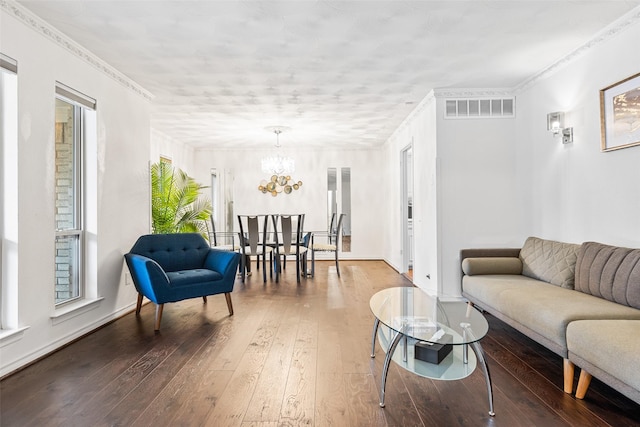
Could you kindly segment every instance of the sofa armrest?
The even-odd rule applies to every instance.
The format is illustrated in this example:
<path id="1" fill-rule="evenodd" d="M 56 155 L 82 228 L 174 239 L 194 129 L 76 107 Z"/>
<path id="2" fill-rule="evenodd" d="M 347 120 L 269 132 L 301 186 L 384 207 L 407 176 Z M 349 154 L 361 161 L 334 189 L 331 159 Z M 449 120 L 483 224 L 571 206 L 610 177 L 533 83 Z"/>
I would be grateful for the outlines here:
<path id="1" fill-rule="evenodd" d="M 474 275 L 501 274 L 514 274 L 518 275 L 522 273 L 522 261 L 517 257 L 479 257 L 477 258 L 465 258 L 462 262 L 462 269 L 464 274 L 469 276 Z"/>
<path id="2" fill-rule="evenodd" d="M 138 254 L 126 253 L 125 259 L 133 280 L 135 286 L 138 292 L 146 297 L 153 302 L 157 303 L 164 293 L 169 287 L 169 280 L 166 274 L 160 265 L 150 258 Z"/>
<path id="3" fill-rule="evenodd" d="M 225 280 L 229 280 L 234 281 L 237 268 L 239 263 L 240 257 L 239 253 L 232 251 L 211 248 L 204 262 L 204 267 L 222 274 Z"/>

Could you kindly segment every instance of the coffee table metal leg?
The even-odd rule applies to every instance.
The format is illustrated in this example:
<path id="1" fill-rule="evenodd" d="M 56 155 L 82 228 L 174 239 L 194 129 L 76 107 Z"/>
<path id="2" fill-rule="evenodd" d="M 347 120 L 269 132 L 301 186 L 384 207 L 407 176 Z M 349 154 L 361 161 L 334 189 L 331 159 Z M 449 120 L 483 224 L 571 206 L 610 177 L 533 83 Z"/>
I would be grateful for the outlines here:
<path id="1" fill-rule="evenodd" d="M 407 362 L 408 356 L 408 339 L 406 335 L 405 334 L 403 341 L 403 362 Z"/>
<path id="2" fill-rule="evenodd" d="M 493 417 L 495 414 L 493 404 L 493 400 L 492 385 L 488 366 L 485 359 L 483 350 L 479 341 L 474 341 L 471 345 L 482 368 L 484 374 L 487 387 L 488 396 L 489 402 L 489 415 Z"/>
<path id="3" fill-rule="evenodd" d="M 397 346 L 401 339 L 404 335 L 400 333 L 396 333 L 387 351 L 383 367 L 383 370 L 381 384 L 380 407 L 384 407 L 386 380 L 391 360 Z"/>
<path id="4" fill-rule="evenodd" d="M 373 329 L 372 338 L 371 357 L 371 358 L 375 358 L 375 344 L 380 321 L 378 318 L 375 318 Z"/>

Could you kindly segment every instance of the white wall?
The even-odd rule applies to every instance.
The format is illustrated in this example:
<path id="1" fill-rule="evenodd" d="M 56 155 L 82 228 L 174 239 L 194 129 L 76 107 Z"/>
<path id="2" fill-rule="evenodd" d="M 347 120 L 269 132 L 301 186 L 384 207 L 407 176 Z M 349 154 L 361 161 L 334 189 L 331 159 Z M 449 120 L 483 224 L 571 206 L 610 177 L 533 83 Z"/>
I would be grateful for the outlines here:
<path id="1" fill-rule="evenodd" d="M 124 283 L 123 256 L 139 235 L 147 232 L 149 220 L 148 172 L 150 103 L 141 93 L 128 88 L 73 54 L 40 31 L 40 20 L 34 19 L 26 23 L 12 14 L 10 8 L 0 11 L 0 36 L 2 52 L 18 61 L 18 222 L 18 326 L 28 328 L 21 334 L 0 342 L 0 376 L 8 373 L 131 309 L 135 305 L 136 295 L 134 287 Z M 81 311 L 54 325 L 51 317 L 55 311 L 53 294 L 54 272 L 54 105 L 56 80 L 97 99 L 97 162 L 93 166 L 97 171 L 97 188 L 87 189 L 93 193 L 97 210 L 97 235 L 87 237 L 95 243 L 93 261 L 98 297 L 104 298 L 85 312 Z"/>
<path id="2" fill-rule="evenodd" d="M 213 167 L 221 174 L 229 173 L 233 175 L 233 192 L 234 214 L 289 213 L 305 213 L 305 230 L 327 230 L 327 167 L 351 167 L 351 179 L 352 244 L 350 252 L 342 254 L 340 258 L 363 259 L 382 259 L 385 253 L 382 238 L 384 223 L 384 215 L 388 201 L 388 195 L 381 190 L 386 177 L 384 152 L 380 150 L 287 150 L 286 154 L 294 158 L 297 171 L 291 177 L 296 181 L 300 180 L 304 183 L 300 189 L 289 194 L 281 194 L 276 197 L 258 192 L 258 186 L 261 180 L 270 178 L 261 173 L 261 158 L 273 152 L 269 150 L 197 150 L 194 162 L 194 178 L 200 183 L 210 183 L 210 171 Z M 237 232 L 237 221 L 234 217 L 234 224 Z"/>
<path id="3" fill-rule="evenodd" d="M 396 188 L 388 188 L 393 197 L 389 209 L 387 257 L 393 265 L 401 265 L 400 165 L 399 154 L 407 144 L 413 142 L 414 156 L 414 284 L 430 292 L 453 296 L 460 296 L 460 269 L 459 252 L 461 248 L 489 246 L 518 246 L 521 242 L 523 208 L 520 188 L 515 178 L 516 168 L 515 119 L 490 119 L 444 120 L 444 97 L 431 92 L 387 142 L 387 158 L 392 159 L 389 180 Z"/>
<path id="4" fill-rule="evenodd" d="M 150 163 L 158 163 L 161 157 L 167 158 L 171 160 L 173 167 L 180 169 L 192 176 L 194 168 L 194 154 L 195 150 L 191 147 L 155 129 L 151 129 Z M 207 185 L 203 181 L 202 185 Z"/>
<path id="5" fill-rule="evenodd" d="M 640 40 L 640 24 L 636 21 L 612 29 L 607 29 L 575 54 L 525 83 L 516 91 L 516 119 L 445 120 L 443 112 L 446 93 L 455 95 L 456 89 L 436 91 L 436 109 L 421 105 L 390 138 L 385 147 L 390 164 L 388 192 L 396 194 L 388 205 L 385 256 L 393 266 L 401 264 L 399 155 L 402 149 L 413 140 L 416 173 L 414 218 L 415 238 L 414 281 L 420 287 L 445 295 L 460 296 L 460 249 L 479 247 L 520 247 L 528 235 L 534 235 L 545 238 L 578 243 L 595 240 L 611 244 L 640 248 L 640 146 L 606 153 L 600 152 L 600 121 L 599 90 L 639 72 L 640 56 L 636 41 Z M 575 143 L 564 146 L 546 130 L 546 114 L 553 111 L 566 111 L 566 125 L 574 127 Z M 466 99 L 474 90 L 460 89 Z M 431 281 L 425 281 L 425 273 L 430 273 Z M 493 91 L 500 96 L 504 89 Z"/>
<path id="6" fill-rule="evenodd" d="M 438 187 L 439 194 L 438 225 L 441 234 L 439 292 L 445 295 L 460 295 L 460 264 L 459 251 L 463 248 L 486 247 L 520 247 L 524 233 L 523 215 L 527 208 L 528 197 L 522 197 L 522 189 L 516 178 L 518 167 L 516 160 L 515 119 L 509 118 L 479 119 L 444 119 L 444 98 L 438 98 L 437 129 L 437 149 L 439 162 Z"/>
<path id="7" fill-rule="evenodd" d="M 394 133 L 385 146 L 385 155 L 388 165 L 388 177 L 385 192 L 388 196 L 386 204 L 387 215 L 385 229 L 385 258 L 396 270 L 401 270 L 402 260 L 402 234 L 401 153 L 410 143 L 413 148 L 413 221 L 414 243 L 413 280 L 416 285 L 431 292 L 437 292 L 438 272 L 438 258 L 437 197 L 437 166 L 435 113 L 436 109 L 435 98 L 431 92 Z"/>
<path id="8" fill-rule="evenodd" d="M 640 248 L 640 146 L 608 152 L 600 152 L 600 115 L 599 90 L 640 72 L 640 50 L 637 45 L 640 38 L 640 23 L 636 22 L 617 34 L 595 45 L 571 62 L 560 68 L 552 75 L 539 81 L 522 91 L 518 98 L 517 142 L 520 163 L 528 163 L 528 167 L 518 173 L 533 201 L 527 220 L 531 224 L 530 233 L 541 237 L 573 242 L 593 240 L 611 244 Z M 574 144 L 564 145 L 546 131 L 546 114 L 554 111 L 565 111 L 565 125 L 574 127 Z"/>

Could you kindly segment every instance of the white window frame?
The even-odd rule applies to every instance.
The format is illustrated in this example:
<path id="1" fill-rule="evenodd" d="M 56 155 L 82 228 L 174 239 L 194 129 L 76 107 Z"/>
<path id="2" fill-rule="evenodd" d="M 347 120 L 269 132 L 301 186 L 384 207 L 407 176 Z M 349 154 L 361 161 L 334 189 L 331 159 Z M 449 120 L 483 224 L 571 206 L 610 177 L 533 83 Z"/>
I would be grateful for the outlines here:
<path id="1" fill-rule="evenodd" d="M 88 110 L 95 110 L 95 100 L 58 82 L 56 86 L 56 98 L 73 106 L 73 133 L 73 156 L 74 204 L 72 208 L 74 219 L 72 227 L 67 229 L 55 229 L 56 244 L 61 238 L 76 237 L 74 271 L 72 275 L 73 281 L 70 287 L 78 292 L 67 299 L 60 300 L 56 297 L 54 288 L 54 298 L 56 309 L 70 305 L 86 298 L 87 294 L 86 277 L 87 268 L 86 227 L 87 198 L 86 185 L 86 164 L 87 160 L 86 151 L 87 133 L 85 127 L 85 120 Z M 57 259 L 54 263 L 57 272 Z"/>
<path id="2" fill-rule="evenodd" d="M 19 328 L 18 319 L 18 189 L 18 150 L 17 79 L 18 65 L 16 60 L 0 53 L 0 114 L 0 198 L 2 202 L 0 209 L 0 347 L 7 344 L 26 328 Z"/>

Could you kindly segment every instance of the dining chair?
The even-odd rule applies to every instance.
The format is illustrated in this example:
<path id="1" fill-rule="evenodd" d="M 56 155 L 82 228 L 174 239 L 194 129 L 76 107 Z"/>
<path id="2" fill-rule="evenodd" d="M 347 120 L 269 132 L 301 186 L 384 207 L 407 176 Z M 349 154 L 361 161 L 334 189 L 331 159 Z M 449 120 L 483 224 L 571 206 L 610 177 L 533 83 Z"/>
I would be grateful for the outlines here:
<path id="1" fill-rule="evenodd" d="M 322 232 L 314 232 L 310 246 L 312 260 L 311 264 L 312 264 L 311 276 L 315 277 L 315 253 L 318 252 L 334 253 L 336 268 L 338 276 L 340 278 L 339 259 L 339 244 L 342 233 L 342 225 L 345 214 L 341 214 L 336 217 L 335 213 L 332 217 L 329 229 L 326 233 Z M 316 238 L 318 238 L 324 241 L 316 241 Z M 337 217 L 337 225 L 335 225 L 335 220 Z"/>
<path id="2" fill-rule="evenodd" d="M 296 264 L 296 279 L 299 284 L 303 271 L 306 278 L 306 263 L 306 253 L 308 249 L 305 243 L 303 234 L 304 218 L 305 214 L 298 214 L 296 215 L 273 215 L 272 218 L 276 241 L 274 246 L 275 250 L 275 259 L 276 281 L 278 281 L 283 269 L 286 268 L 286 261 L 287 257 L 294 257 Z"/>
<path id="3" fill-rule="evenodd" d="M 210 224 L 211 228 L 209 228 L 209 224 L 205 223 L 209 237 L 209 242 L 211 247 L 222 250 L 236 251 L 240 251 L 240 245 L 236 243 L 236 238 L 235 240 L 236 233 L 232 232 L 224 232 L 216 231 L 213 215 L 210 215 Z"/>
<path id="4" fill-rule="evenodd" d="M 246 274 L 250 274 L 251 257 L 256 257 L 256 266 L 259 269 L 261 259 L 263 272 L 263 281 L 266 282 L 266 258 L 269 254 L 270 262 L 270 277 L 273 277 L 272 256 L 272 247 L 267 244 L 267 234 L 269 215 L 238 215 L 239 228 L 240 250 L 241 255 L 240 265 L 242 281 L 244 282 Z"/>

